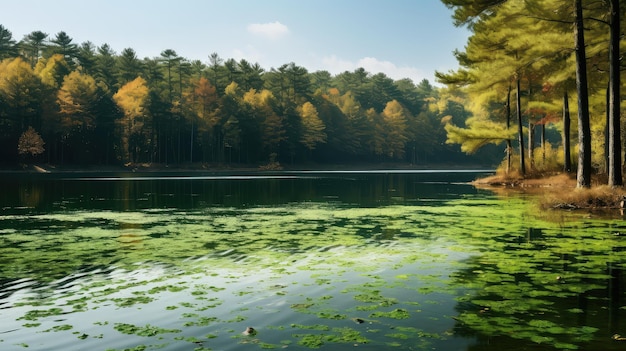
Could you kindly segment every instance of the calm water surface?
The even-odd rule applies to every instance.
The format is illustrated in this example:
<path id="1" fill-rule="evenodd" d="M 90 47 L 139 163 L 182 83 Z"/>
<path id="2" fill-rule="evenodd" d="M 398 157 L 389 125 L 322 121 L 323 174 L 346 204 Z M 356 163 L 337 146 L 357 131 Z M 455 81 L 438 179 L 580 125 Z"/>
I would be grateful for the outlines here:
<path id="1" fill-rule="evenodd" d="M 294 172 L 228 175 L 140 174 L 5 175 L 0 177 L 0 350 L 246 350 L 279 349 L 306 350 L 624 350 L 626 345 L 616 334 L 626 336 L 626 306 L 624 278 L 626 259 L 626 226 L 620 213 L 603 216 L 585 213 L 537 211 L 532 199 L 519 195 L 504 196 L 473 188 L 468 182 L 486 171 L 382 171 L 374 172 Z"/>

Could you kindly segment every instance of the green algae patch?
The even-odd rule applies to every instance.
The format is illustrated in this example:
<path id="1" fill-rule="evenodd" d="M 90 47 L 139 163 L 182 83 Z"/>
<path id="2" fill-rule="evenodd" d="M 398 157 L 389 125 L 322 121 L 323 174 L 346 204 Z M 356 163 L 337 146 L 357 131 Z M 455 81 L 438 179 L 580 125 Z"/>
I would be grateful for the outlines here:
<path id="1" fill-rule="evenodd" d="M 291 324 L 291 327 L 294 328 L 308 330 L 330 331 L 330 327 L 326 325 L 321 324 L 309 325 L 295 324 Z"/>
<path id="2" fill-rule="evenodd" d="M 329 342 L 342 343 L 347 343 L 364 344 L 370 342 L 370 340 L 362 335 L 361 332 L 352 328 L 345 327 L 343 328 L 333 328 L 332 330 L 335 334 L 328 337 L 327 339 Z"/>
<path id="3" fill-rule="evenodd" d="M 187 327 L 196 326 L 207 326 L 219 320 L 218 319 L 217 317 L 200 317 L 195 321 L 189 321 L 184 323 L 183 326 Z"/>
<path id="4" fill-rule="evenodd" d="M 381 292 L 378 290 L 374 290 L 355 295 L 354 299 L 361 302 L 365 302 L 374 303 L 380 306 L 384 307 L 388 307 L 397 304 L 398 300 L 395 298 L 387 298 L 381 295 Z"/>
<path id="5" fill-rule="evenodd" d="M 62 324 L 64 325 L 59 325 L 43 331 L 44 332 L 56 332 L 65 331 L 73 329 L 73 326 L 68 324 Z"/>
<path id="6" fill-rule="evenodd" d="M 183 331 L 179 329 L 167 329 L 154 326 L 148 324 L 142 327 L 131 324 L 123 323 L 117 323 L 114 325 L 114 329 L 119 332 L 125 334 L 142 336 L 146 337 L 150 337 L 157 336 L 162 334 L 171 333 L 179 333 Z"/>
<path id="7" fill-rule="evenodd" d="M 388 318 L 400 320 L 401 319 L 407 319 L 410 317 L 410 313 L 405 309 L 399 308 L 388 312 L 380 311 L 374 312 L 370 314 L 371 319 L 372 318 Z"/>
<path id="8" fill-rule="evenodd" d="M 130 307 L 139 304 L 147 304 L 155 300 L 153 297 L 143 296 L 134 296 L 136 297 L 122 298 L 116 298 L 110 299 L 119 307 Z"/>
<path id="9" fill-rule="evenodd" d="M 298 344 L 299 345 L 309 348 L 317 349 L 324 345 L 324 335 L 322 334 L 295 334 L 294 337 L 299 339 Z"/>
<path id="10" fill-rule="evenodd" d="M 61 308 L 56 307 L 46 310 L 32 310 L 25 313 L 27 314 L 17 319 L 20 320 L 29 320 L 33 321 L 42 318 L 46 318 L 46 317 L 62 315 L 65 311 Z"/>
<path id="11" fill-rule="evenodd" d="M 122 350 L 114 349 L 107 349 L 104 351 L 144 351 L 148 349 L 148 346 L 144 345 L 137 345 L 137 346 L 129 348 L 126 348 Z"/>
<path id="12" fill-rule="evenodd" d="M 299 339 L 298 344 L 305 347 L 312 348 L 319 348 L 325 344 L 350 344 L 353 346 L 360 344 L 370 343 L 370 340 L 362 335 L 360 331 L 347 327 L 345 328 L 331 328 L 330 333 L 310 334 L 293 334 L 295 338 Z"/>
<path id="13" fill-rule="evenodd" d="M 337 313 L 334 311 L 321 311 L 317 313 L 318 318 L 337 320 L 342 320 L 347 318 L 347 315 L 343 314 Z"/>

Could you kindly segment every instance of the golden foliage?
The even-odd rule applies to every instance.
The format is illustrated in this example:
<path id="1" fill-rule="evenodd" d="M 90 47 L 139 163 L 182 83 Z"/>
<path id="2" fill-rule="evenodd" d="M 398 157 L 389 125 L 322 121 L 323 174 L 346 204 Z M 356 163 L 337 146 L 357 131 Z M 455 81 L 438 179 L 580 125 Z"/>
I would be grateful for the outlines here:
<path id="1" fill-rule="evenodd" d="M 143 115 L 148 96 L 148 88 L 144 79 L 138 76 L 137 78 L 129 82 L 120 88 L 113 98 L 116 103 L 122 110 L 126 118 L 134 118 Z"/>
<path id="2" fill-rule="evenodd" d="M 144 130 L 144 126 L 147 119 L 146 110 L 149 95 L 149 91 L 145 81 L 142 77 L 137 77 L 120 88 L 112 98 L 124 113 L 124 117 L 119 122 L 121 133 L 121 138 L 125 161 L 136 161 L 138 145 L 134 145 L 133 136 L 137 138 L 148 133 Z"/>
<path id="3" fill-rule="evenodd" d="M 402 158 L 405 152 L 405 144 L 408 140 L 407 121 L 410 113 L 397 100 L 393 100 L 387 103 L 381 115 L 385 124 L 384 128 L 385 148 L 384 153 L 391 157 Z"/>
<path id="4" fill-rule="evenodd" d="M 30 65 L 21 58 L 7 59 L 0 62 L 0 93 L 4 101 L 12 108 L 30 109 L 37 100 L 41 99 L 42 85 L 41 80 L 33 71 Z"/>
<path id="5" fill-rule="evenodd" d="M 237 95 L 239 90 L 239 85 L 235 82 L 231 82 L 225 89 L 224 91 L 226 95 Z"/>
<path id="6" fill-rule="evenodd" d="M 300 116 L 303 130 L 300 141 L 308 150 L 313 150 L 317 144 L 326 142 L 325 126 L 323 122 L 319 117 L 318 112 L 314 105 L 309 102 L 307 102 L 297 108 Z"/>
<path id="7" fill-rule="evenodd" d="M 59 54 L 55 54 L 47 59 L 40 59 L 35 67 L 35 73 L 39 75 L 43 83 L 47 85 L 55 88 L 59 88 L 63 81 L 63 78 L 71 71 L 63 55 Z"/>
<path id="8" fill-rule="evenodd" d="M 95 79 L 88 75 L 80 73 L 79 71 L 73 71 L 64 78 L 63 83 L 57 94 L 57 101 L 59 105 L 62 125 L 67 128 L 74 126 L 81 126 L 87 128 L 92 128 L 95 124 L 95 117 L 92 108 L 97 99 L 97 89 Z"/>
<path id="9" fill-rule="evenodd" d="M 216 91 L 216 89 L 206 78 L 202 77 L 196 83 L 193 90 L 193 96 L 187 98 L 192 101 L 195 115 L 201 119 L 207 120 L 211 113 L 216 108 L 218 101 L 218 97 Z"/>

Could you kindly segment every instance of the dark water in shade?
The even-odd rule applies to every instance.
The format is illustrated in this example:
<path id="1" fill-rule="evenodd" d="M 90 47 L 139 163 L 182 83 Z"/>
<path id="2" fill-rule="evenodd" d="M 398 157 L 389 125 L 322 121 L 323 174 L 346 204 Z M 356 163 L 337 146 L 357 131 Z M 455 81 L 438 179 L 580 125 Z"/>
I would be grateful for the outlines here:
<path id="1" fill-rule="evenodd" d="M 427 171 L 241 173 L 237 174 L 53 174 L 0 176 L 0 350 L 259 350 L 263 349 L 324 350 L 622 350 L 626 345 L 616 334 L 626 336 L 626 303 L 624 275 L 626 260 L 626 226 L 620 213 L 608 218 L 583 213 L 538 211 L 530 198 L 518 195 L 500 196 L 473 187 L 467 183 L 487 171 Z M 249 335 L 241 334 L 249 326 L 257 331 Z"/>

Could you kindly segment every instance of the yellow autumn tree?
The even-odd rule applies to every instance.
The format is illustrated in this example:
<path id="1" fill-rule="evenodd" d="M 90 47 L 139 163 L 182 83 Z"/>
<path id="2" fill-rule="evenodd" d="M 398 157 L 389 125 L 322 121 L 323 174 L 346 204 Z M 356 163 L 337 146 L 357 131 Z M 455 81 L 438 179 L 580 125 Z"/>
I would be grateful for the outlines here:
<path id="1" fill-rule="evenodd" d="M 40 59 L 35 67 L 35 73 L 39 75 L 43 83 L 51 87 L 58 88 L 60 87 L 65 76 L 70 73 L 70 69 L 63 55 L 59 54 L 55 54 L 46 59 Z"/>
<path id="2" fill-rule="evenodd" d="M 277 102 L 272 92 L 266 89 L 257 92 L 255 89 L 251 89 L 244 94 L 243 101 L 251 106 L 254 115 L 259 121 L 261 125 L 262 144 L 269 155 L 277 154 L 280 144 L 285 138 L 286 133 L 282 117 L 274 111 L 273 107 Z"/>
<path id="3" fill-rule="evenodd" d="M 96 124 L 95 105 L 98 99 L 96 82 L 94 78 L 78 71 L 74 71 L 63 78 L 63 83 L 57 94 L 57 102 L 59 106 L 60 123 L 63 130 L 69 132 L 76 129 L 81 130 L 94 129 Z"/>
<path id="4" fill-rule="evenodd" d="M 198 128 L 203 131 L 211 133 L 213 128 L 219 121 L 215 113 L 218 103 L 218 96 L 215 88 L 206 78 L 202 77 L 195 83 L 192 94 L 188 99 L 192 100 L 193 112 L 193 116 L 198 118 Z"/>
<path id="5" fill-rule="evenodd" d="M 316 145 L 321 143 L 325 143 L 327 136 L 325 132 L 325 126 L 323 122 L 319 117 L 318 112 L 314 105 L 309 102 L 305 102 L 304 104 L 298 107 L 297 111 L 301 119 L 302 131 L 300 142 L 309 150 L 315 149 Z"/>
<path id="6" fill-rule="evenodd" d="M 13 59 L 6 59 L 0 62 L 0 99 L 7 108 L 6 113 L 0 113 L 0 124 L 2 125 L 3 133 L 12 133 L 18 135 L 25 130 L 27 125 L 41 125 L 41 117 L 43 108 L 43 104 L 47 99 L 48 94 L 40 79 L 33 71 L 29 63 L 25 62 L 22 58 L 15 58 Z"/>
<path id="7" fill-rule="evenodd" d="M 407 120 L 409 113 L 398 101 L 392 100 L 386 104 L 386 106 L 381 115 L 382 115 L 384 122 L 384 130 L 385 142 L 384 153 L 390 157 L 395 158 L 400 158 L 404 157 L 405 151 L 405 145 L 408 139 L 407 132 Z"/>
<path id="8" fill-rule="evenodd" d="M 119 126 L 123 153 L 123 157 L 126 162 L 137 162 L 142 151 L 141 147 L 147 145 L 149 134 L 145 127 L 148 117 L 147 107 L 149 100 L 149 91 L 145 79 L 138 77 L 120 88 L 113 98 L 117 105 L 123 112 L 124 117 L 119 120 Z"/>

